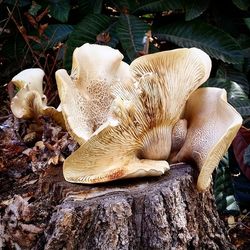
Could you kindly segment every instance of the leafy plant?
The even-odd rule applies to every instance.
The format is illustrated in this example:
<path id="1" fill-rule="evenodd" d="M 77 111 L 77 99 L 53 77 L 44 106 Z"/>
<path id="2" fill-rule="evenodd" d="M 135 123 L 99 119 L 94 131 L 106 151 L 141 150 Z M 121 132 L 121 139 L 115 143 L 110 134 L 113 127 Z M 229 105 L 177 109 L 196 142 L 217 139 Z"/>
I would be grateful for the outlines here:
<path id="1" fill-rule="evenodd" d="M 214 181 L 214 192 L 216 204 L 219 211 L 224 213 L 237 214 L 240 212 L 240 209 L 234 195 L 234 191 L 231 178 L 231 174 L 230 170 L 229 163 L 228 155 L 226 154 L 221 161 L 217 169 L 216 170 Z"/>

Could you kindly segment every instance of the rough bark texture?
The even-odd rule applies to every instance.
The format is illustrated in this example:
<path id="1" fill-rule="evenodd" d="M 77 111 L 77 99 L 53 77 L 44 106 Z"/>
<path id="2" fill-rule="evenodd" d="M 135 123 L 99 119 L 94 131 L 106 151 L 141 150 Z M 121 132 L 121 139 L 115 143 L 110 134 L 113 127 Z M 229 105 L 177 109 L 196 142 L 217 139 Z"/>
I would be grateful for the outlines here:
<path id="1" fill-rule="evenodd" d="M 6 161 L 4 152 L 1 152 L 0 162 L 3 167 L 0 173 L 1 184 L 0 189 L 0 249 L 89 249 L 198 249 L 234 249 L 226 232 L 225 227 L 217 212 L 211 191 L 201 194 L 195 190 L 196 174 L 192 167 L 185 165 L 174 165 L 166 175 L 159 178 L 144 178 L 119 181 L 106 184 L 89 186 L 68 183 L 63 179 L 61 165 L 54 166 L 50 165 L 42 171 L 35 172 L 29 165 L 19 164 L 23 169 L 19 177 L 12 173 L 18 172 L 18 166 L 10 166 Z M 27 156 L 19 154 L 19 162 L 27 161 Z M 13 131 L 6 135 L 14 141 L 15 137 Z M 18 145 L 18 151 L 22 150 L 23 145 Z M 7 138 L 1 138 L 3 142 Z M 6 148 L 2 143 L 2 149 Z"/>
<path id="2" fill-rule="evenodd" d="M 198 194 L 194 187 L 193 172 L 191 167 L 186 165 L 179 165 L 174 167 L 168 174 L 158 179 L 135 180 L 130 184 L 124 184 L 116 183 L 111 186 L 89 187 L 84 187 L 82 191 L 73 194 L 68 193 L 66 198 L 62 202 L 52 216 L 48 226 L 45 231 L 45 235 L 44 239 L 45 249 L 58 249 L 65 247 L 68 249 L 230 249 L 231 246 L 225 232 L 224 227 L 216 211 L 213 198 L 210 192 L 203 194 Z"/>
<path id="3" fill-rule="evenodd" d="M 186 165 L 178 165 L 173 167 L 168 174 L 160 178 L 131 180 L 96 186 L 84 186 L 67 183 L 62 179 L 60 167 L 53 167 L 42 176 L 38 183 L 36 193 L 27 201 L 19 196 L 15 196 L 5 210 L 3 217 L 1 234 L 3 238 L 5 246 L 13 247 L 16 243 L 23 249 L 33 248 L 38 249 L 169 249 L 233 249 L 226 234 L 224 226 L 216 211 L 212 194 L 208 192 L 201 194 L 197 193 L 194 186 L 193 171 L 191 167 Z"/>

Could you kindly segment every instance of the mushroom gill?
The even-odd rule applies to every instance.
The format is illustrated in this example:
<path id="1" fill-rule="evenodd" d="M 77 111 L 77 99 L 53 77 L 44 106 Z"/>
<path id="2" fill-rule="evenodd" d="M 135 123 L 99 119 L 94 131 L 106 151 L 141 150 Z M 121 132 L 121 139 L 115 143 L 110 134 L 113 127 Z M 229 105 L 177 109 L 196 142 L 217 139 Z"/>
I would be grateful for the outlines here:
<path id="1" fill-rule="evenodd" d="M 167 159 L 169 155 L 171 146 L 171 139 L 172 129 L 182 115 L 185 107 L 186 102 L 190 95 L 203 83 L 208 79 L 211 68 L 211 61 L 208 55 L 200 49 L 194 48 L 184 48 L 152 54 L 140 57 L 133 61 L 130 66 L 133 76 L 137 81 L 148 74 L 154 74 L 154 84 L 159 93 L 149 90 L 150 101 L 145 100 L 144 108 L 147 112 L 151 112 L 150 117 L 151 121 L 143 138 L 144 146 L 141 153 L 142 158 L 155 159 Z"/>
<path id="2" fill-rule="evenodd" d="M 106 121 L 110 106 L 114 98 L 111 93 L 114 86 L 130 79 L 129 67 L 126 63 L 122 61 L 123 55 L 118 51 L 107 46 L 103 46 L 94 44 L 84 44 L 82 47 L 76 48 L 73 54 L 73 60 L 71 73 L 70 77 L 64 69 L 61 69 L 56 72 L 56 79 L 58 87 L 62 110 L 66 123 L 67 128 L 71 135 L 80 145 L 89 139 L 92 133 Z"/>
<path id="3" fill-rule="evenodd" d="M 107 122 L 102 125 L 90 138 L 86 143 L 82 144 L 80 148 L 72 154 L 65 160 L 63 170 L 65 179 L 70 182 L 85 183 L 91 183 L 104 182 L 123 178 L 145 176 L 157 176 L 162 174 L 170 167 L 165 160 L 169 157 L 171 146 L 171 136 L 173 127 L 182 116 L 185 106 L 187 100 L 194 90 L 198 87 L 208 78 L 211 67 L 211 61 L 207 54 L 196 48 L 190 49 L 179 49 L 171 51 L 167 51 L 141 57 L 132 62 L 130 69 L 135 82 L 128 84 L 117 84 L 113 89 L 113 93 L 116 98 L 111 105 Z"/>
<path id="4" fill-rule="evenodd" d="M 197 182 L 197 189 L 200 191 L 204 191 L 210 186 L 212 172 L 218 165 L 220 160 L 226 152 L 242 123 L 242 119 L 240 115 L 227 101 L 226 92 L 224 89 L 214 88 L 200 88 L 193 93 L 188 100 L 185 108 L 184 117 L 187 121 L 187 132 L 184 144 L 173 160 L 173 162 L 190 161 L 195 161 L 200 171 Z"/>

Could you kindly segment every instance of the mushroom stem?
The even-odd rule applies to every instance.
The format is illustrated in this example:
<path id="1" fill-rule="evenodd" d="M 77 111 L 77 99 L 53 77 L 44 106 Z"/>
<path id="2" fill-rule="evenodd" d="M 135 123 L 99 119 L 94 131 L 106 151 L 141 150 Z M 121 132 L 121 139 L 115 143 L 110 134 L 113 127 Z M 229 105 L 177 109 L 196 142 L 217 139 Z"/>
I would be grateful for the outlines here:
<path id="1" fill-rule="evenodd" d="M 170 153 L 171 145 L 171 141 L 172 127 L 170 126 L 159 126 L 161 127 L 156 127 L 152 129 L 146 133 L 143 139 L 143 148 L 139 155 L 140 159 L 162 160 L 166 160 L 168 157 Z"/>

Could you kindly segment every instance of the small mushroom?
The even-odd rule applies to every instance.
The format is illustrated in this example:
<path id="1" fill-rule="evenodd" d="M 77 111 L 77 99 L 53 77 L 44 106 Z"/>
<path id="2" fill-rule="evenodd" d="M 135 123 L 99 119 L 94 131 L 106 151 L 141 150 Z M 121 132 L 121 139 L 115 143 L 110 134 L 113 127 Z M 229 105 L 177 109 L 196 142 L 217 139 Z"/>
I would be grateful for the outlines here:
<path id="1" fill-rule="evenodd" d="M 183 115 L 186 102 L 190 95 L 208 78 L 211 67 L 211 61 L 207 54 L 200 50 L 195 48 L 189 49 L 179 49 L 171 51 L 167 51 L 141 57 L 137 59 L 130 65 L 130 69 L 135 82 L 134 84 L 117 84 L 113 90 L 115 98 L 109 110 L 109 115 L 107 120 L 78 150 L 73 153 L 65 160 L 63 170 L 65 179 L 70 182 L 85 183 L 93 183 L 110 181 L 123 178 L 146 176 L 155 176 L 162 175 L 169 167 L 167 160 L 170 154 L 172 133 L 173 128 Z"/>
<path id="2" fill-rule="evenodd" d="M 122 61 L 123 55 L 118 51 L 107 46 L 103 46 L 94 44 L 84 44 L 83 46 L 76 48 L 73 54 L 73 59 L 71 75 L 69 76 L 67 72 L 63 69 L 58 70 L 56 73 L 56 77 L 61 103 L 62 112 L 66 121 L 67 128 L 71 135 L 80 145 L 89 139 L 92 133 L 106 121 L 110 106 L 114 98 L 111 93 L 115 85 L 120 84 L 130 79 L 129 65 Z"/>
<path id="3" fill-rule="evenodd" d="M 240 115 L 227 101 L 226 92 L 224 89 L 214 88 L 200 88 L 193 93 L 189 98 L 187 102 L 184 114 L 184 117 L 187 121 L 187 129 L 185 141 L 182 147 L 173 160 L 173 162 L 180 162 L 182 161 L 187 162 L 192 161 L 196 162 L 200 172 L 198 177 L 197 188 L 200 191 L 204 191 L 210 186 L 212 172 L 218 165 L 220 160 L 227 150 L 237 133 L 242 123 L 242 119 Z"/>
<path id="4" fill-rule="evenodd" d="M 44 75 L 45 75 L 43 70 L 39 68 L 29 68 L 31 69 L 26 69 L 22 71 L 15 76 L 13 77 L 12 81 L 17 88 L 22 89 L 26 86 L 27 86 L 29 90 L 36 90 L 42 97 L 43 95 L 43 81 Z"/>
<path id="5" fill-rule="evenodd" d="M 29 119 L 33 117 L 37 114 L 41 113 L 42 108 L 46 102 L 46 98 L 43 94 L 42 88 L 44 73 L 40 68 L 33 68 L 31 69 L 27 69 L 22 71 L 15 76 L 13 78 L 11 81 L 19 90 L 15 97 L 11 100 L 11 109 L 14 115 L 19 118 Z"/>
<path id="6" fill-rule="evenodd" d="M 11 81 L 15 86 L 19 88 L 19 90 L 16 95 L 12 98 L 11 103 L 11 108 L 12 112 L 17 118 L 30 119 L 34 118 L 37 119 L 40 115 L 44 115 L 51 116 L 57 123 L 63 127 L 65 127 L 63 117 L 61 113 L 53 107 L 47 106 L 47 99 L 43 92 L 43 81 L 44 73 L 42 69 L 36 68 L 27 69 L 22 71 L 14 77 Z"/>

